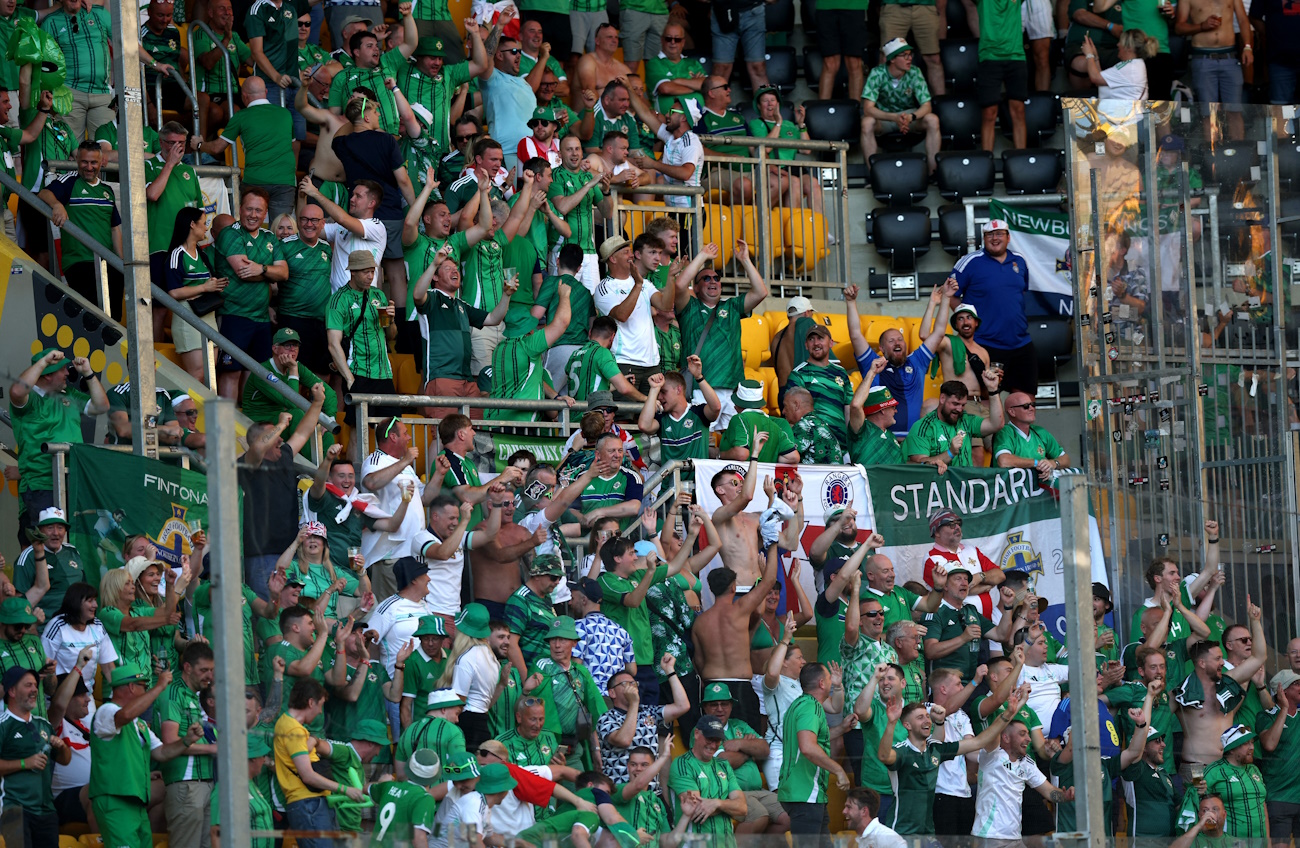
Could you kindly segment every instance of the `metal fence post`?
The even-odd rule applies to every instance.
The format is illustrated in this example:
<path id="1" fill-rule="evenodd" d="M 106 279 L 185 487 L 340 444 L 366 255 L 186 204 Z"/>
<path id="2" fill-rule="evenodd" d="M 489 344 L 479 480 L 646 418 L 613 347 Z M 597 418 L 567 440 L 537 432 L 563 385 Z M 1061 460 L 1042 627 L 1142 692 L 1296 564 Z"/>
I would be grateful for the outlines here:
<path id="1" fill-rule="evenodd" d="M 215 631 L 217 722 L 222 734 L 217 756 L 217 768 L 220 775 L 218 801 L 224 842 L 231 845 L 246 844 L 250 827 L 250 811 L 248 801 L 247 738 L 244 716 L 244 688 L 245 674 L 241 622 L 243 572 L 240 554 L 241 542 L 238 475 L 236 460 L 235 406 L 231 400 L 217 399 L 205 404 L 205 415 L 210 441 L 208 449 L 208 478 L 210 550 Z"/>
<path id="2" fill-rule="evenodd" d="M 1102 799 L 1102 780 L 1099 723 L 1097 719 L 1097 681 L 1090 658 L 1095 655 L 1096 629 L 1090 625 L 1093 620 L 1091 592 L 1083 592 L 1081 588 L 1092 584 L 1092 568 L 1089 538 L 1087 477 L 1083 473 L 1070 472 L 1060 475 L 1061 497 L 1061 524 L 1065 593 L 1070 610 L 1067 616 L 1067 643 L 1072 647 L 1069 674 L 1071 709 L 1071 742 L 1074 752 L 1076 825 L 1086 833 L 1089 848 L 1105 848 L 1106 836 Z"/>

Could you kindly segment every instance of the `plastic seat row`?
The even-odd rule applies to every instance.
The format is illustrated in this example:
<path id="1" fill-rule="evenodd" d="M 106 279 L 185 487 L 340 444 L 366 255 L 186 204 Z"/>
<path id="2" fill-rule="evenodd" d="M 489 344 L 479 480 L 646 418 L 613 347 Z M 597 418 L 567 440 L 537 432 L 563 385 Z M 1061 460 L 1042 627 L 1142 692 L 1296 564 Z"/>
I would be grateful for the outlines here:
<path id="1" fill-rule="evenodd" d="M 892 206 L 907 206 L 921 202 L 927 195 L 930 181 L 924 153 L 877 153 L 870 158 L 870 186 L 877 201 Z M 1058 191 L 1064 173 L 1065 151 L 1049 149 L 1003 151 L 1001 175 L 1006 194 L 1017 195 L 1050 193 Z M 943 198 L 950 201 L 993 194 L 996 180 L 994 156 L 986 151 L 952 151 L 938 154 L 935 180 Z"/>

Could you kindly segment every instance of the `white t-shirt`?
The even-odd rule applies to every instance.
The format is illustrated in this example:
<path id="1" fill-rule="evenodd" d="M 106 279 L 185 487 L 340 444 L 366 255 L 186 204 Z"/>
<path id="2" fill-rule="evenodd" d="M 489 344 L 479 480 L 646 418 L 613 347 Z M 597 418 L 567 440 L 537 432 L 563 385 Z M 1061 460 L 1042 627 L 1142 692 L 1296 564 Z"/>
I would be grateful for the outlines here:
<path id="1" fill-rule="evenodd" d="M 856 839 L 858 848 L 905 848 L 908 844 L 906 840 L 895 831 L 885 825 L 877 818 L 872 821 Z"/>
<path id="2" fill-rule="evenodd" d="M 91 731 L 102 740 L 110 740 L 114 738 L 121 732 L 133 732 L 137 734 L 136 738 L 151 751 L 162 746 L 162 742 L 142 720 L 138 719 L 119 729 L 115 724 L 115 715 L 122 708 L 118 705 L 110 702 L 101 706 L 96 712 L 92 721 Z"/>
<path id="3" fill-rule="evenodd" d="M 119 657 L 103 625 L 96 618 L 82 630 L 78 630 L 66 621 L 63 615 L 58 615 L 48 622 L 41 638 L 46 658 L 55 662 L 57 674 L 63 674 L 72 670 L 82 649 L 89 647 L 96 648 L 91 662 L 87 663 L 82 672 L 87 689 L 93 693 L 97 663 L 119 662 Z"/>
<path id="4" fill-rule="evenodd" d="M 1016 840 L 1021 838 L 1022 800 L 1025 787 L 1036 788 L 1047 780 L 1029 756 L 1012 762 L 1006 751 L 999 747 L 992 752 L 983 751 L 979 753 L 978 768 L 979 778 L 976 802 L 976 814 L 971 835 L 987 838 Z"/>
<path id="5" fill-rule="evenodd" d="M 474 790 L 461 794 L 452 783 L 443 802 L 439 804 L 434 819 L 435 827 L 428 839 L 428 848 L 461 848 L 467 843 L 457 832 L 457 826 L 462 824 L 469 825 L 476 829 L 480 835 L 486 835 L 489 822 L 488 809 L 482 795 Z"/>
<path id="6" fill-rule="evenodd" d="M 639 299 L 626 322 L 618 321 L 618 329 L 611 351 L 619 364 L 647 367 L 657 366 L 661 361 L 654 331 L 653 310 L 650 301 L 656 291 L 652 283 L 644 283 L 641 288 Z M 627 299 L 635 284 L 631 278 L 620 279 L 605 277 L 597 287 L 593 299 L 600 314 L 607 315 Z"/>
<path id="7" fill-rule="evenodd" d="M 474 647 L 457 659 L 453 667 L 452 690 L 465 700 L 465 709 L 470 712 L 482 714 L 487 713 L 490 707 L 492 693 L 501 674 L 501 665 L 490 647 L 479 645 Z"/>
<path id="8" fill-rule="evenodd" d="M 1148 77 L 1145 62 L 1139 59 L 1122 61 L 1100 72 L 1106 84 L 1098 88 L 1098 100 L 1129 101 L 1145 100 L 1148 96 Z"/>
<path id="9" fill-rule="evenodd" d="M 1026 704 L 1041 720 L 1045 719 L 1049 724 L 1061 700 L 1061 682 L 1068 681 L 1069 665 L 1048 663 L 1038 667 L 1023 666 L 1017 681 L 1017 686 L 1028 681 L 1032 685 Z"/>
<path id="10" fill-rule="evenodd" d="M 488 818 L 492 830 L 497 833 L 518 834 L 536 824 L 535 809 L 533 805 L 521 800 L 512 791 L 507 793 L 499 804 L 489 810 Z M 526 770 L 548 780 L 553 780 L 551 769 L 546 766 L 527 766 Z"/>
<path id="11" fill-rule="evenodd" d="M 65 717 L 64 721 L 53 730 L 65 741 L 72 753 L 72 758 L 66 767 L 55 762 L 52 780 L 52 791 L 56 795 L 67 789 L 88 785 L 91 771 L 91 753 L 89 747 L 89 740 L 86 735 L 72 720 Z"/>
<path id="12" fill-rule="evenodd" d="M 789 707 L 803 692 L 798 680 L 781 675 L 775 689 L 768 689 L 765 684 L 762 685 L 764 705 L 768 719 L 768 728 L 765 738 L 770 744 L 783 744 L 783 719 Z"/>
<path id="13" fill-rule="evenodd" d="M 418 602 L 411 601 L 399 595 L 393 595 L 380 603 L 372 613 L 366 629 L 377 632 L 381 650 L 381 659 L 390 677 L 394 674 L 396 657 L 403 647 L 411 641 L 414 632 L 418 627 L 418 619 L 430 612 L 423 600 Z"/>
<path id="14" fill-rule="evenodd" d="M 459 613 L 461 605 L 461 591 L 465 551 L 469 550 L 474 531 L 464 532 L 460 545 L 450 559 L 442 560 L 428 558 L 425 553 L 428 548 L 440 545 L 445 541 L 428 530 L 420 530 L 410 544 L 410 554 L 425 560 L 430 578 L 425 603 L 432 612 L 454 616 Z"/>
<path id="15" fill-rule="evenodd" d="M 702 144 L 698 136 L 689 130 L 680 137 L 676 139 L 662 123 L 657 132 L 657 137 L 665 143 L 662 162 L 668 165 L 676 166 L 693 163 L 695 168 L 690 178 L 683 181 L 665 175 L 665 181 L 671 185 L 699 186 L 702 174 L 704 153 Z M 693 203 L 691 196 L 677 195 L 669 195 L 664 198 L 667 205 L 678 207 L 690 207 Z"/>
<path id="16" fill-rule="evenodd" d="M 362 531 L 362 553 L 368 566 L 383 560 L 395 559 L 412 554 L 411 542 L 425 527 L 424 517 L 425 513 L 420 501 L 424 487 L 413 468 L 408 465 L 384 487 L 373 493 L 377 499 L 377 508 L 391 515 L 395 514 L 401 503 L 402 484 L 415 486 L 415 494 L 405 514 L 401 527 L 396 532 Z M 376 450 L 365 458 L 359 479 L 359 488 L 369 492 L 364 483 L 366 476 L 400 461 L 381 450 Z"/>
<path id="17" fill-rule="evenodd" d="M 936 786 L 936 794 L 967 798 L 971 797 L 971 788 L 968 782 L 965 755 L 940 764 Z M 944 742 L 959 742 L 965 738 L 974 735 L 969 716 L 961 709 L 948 714 L 945 723 Z M 927 709 L 933 705 L 926 703 Z"/>
<path id="18" fill-rule="evenodd" d="M 348 269 L 348 261 L 350 253 L 357 250 L 366 250 L 374 256 L 377 264 L 381 262 L 387 241 L 387 230 L 378 218 L 370 218 L 361 220 L 363 227 L 363 236 L 358 236 L 336 222 L 325 223 L 321 236 L 332 245 L 333 253 L 331 264 L 331 292 L 336 292 L 348 284 L 352 276 Z"/>

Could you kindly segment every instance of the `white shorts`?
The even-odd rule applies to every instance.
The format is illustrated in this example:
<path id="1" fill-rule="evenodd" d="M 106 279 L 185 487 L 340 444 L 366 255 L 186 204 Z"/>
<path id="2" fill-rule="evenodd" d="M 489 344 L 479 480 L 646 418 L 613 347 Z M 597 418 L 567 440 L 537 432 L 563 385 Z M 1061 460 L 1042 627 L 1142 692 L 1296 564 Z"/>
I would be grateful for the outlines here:
<path id="1" fill-rule="evenodd" d="M 1054 37 L 1056 32 L 1053 16 L 1053 4 L 1048 0 L 1023 0 L 1021 5 L 1023 29 L 1030 41 Z"/>

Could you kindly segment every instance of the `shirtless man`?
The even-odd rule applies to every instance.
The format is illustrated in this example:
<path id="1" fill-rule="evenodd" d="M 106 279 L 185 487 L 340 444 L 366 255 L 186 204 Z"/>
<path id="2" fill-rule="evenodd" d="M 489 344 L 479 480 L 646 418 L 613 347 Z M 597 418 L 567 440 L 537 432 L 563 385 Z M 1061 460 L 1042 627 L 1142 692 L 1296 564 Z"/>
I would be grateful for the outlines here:
<path id="1" fill-rule="evenodd" d="M 1198 642 L 1189 650 L 1194 672 L 1173 692 L 1172 705 L 1183 727 L 1184 736 L 1179 773 L 1185 782 L 1191 780 L 1192 767 L 1203 767 L 1221 758 L 1223 754 L 1221 736 L 1233 723 L 1238 708 L 1244 700 L 1243 689 L 1267 659 L 1267 648 L 1261 621 L 1263 611 L 1248 598 L 1248 615 L 1253 642 L 1250 656 L 1225 673 L 1223 653 L 1218 643 L 1203 641 Z"/>
<path id="2" fill-rule="evenodd" d="M 586 156 L 585 161 L 591 173 L 599 179 L 608 172 L 611 184 L 628 184 L 632 187 L 637 187 L 644 182 L 652 182 L 628 158 L 629 144 L 626 135 L 620 132 L 610 132 L 605 135 L 599 150 Z"/>
<path id="3" fill-rule="evenodd" d="M 578 80 L 577 92 L 587 89 L 603 92 L 608 83 L 619 77 L 631 77 L 635 75 L 630 68 L 614 56 L 620 45 L 619 29 L 611 24 L 602 24 L 597 30 L 595 37 L 595 51 L 581 55 L 577 65 L 576 75 Z M 574 104 L 575 108 L 581 108 L 581 104 L 575 100 Z"/>
<path id="4" fill-rule="evenodd" d="M 954 380 L 962 382 L 967 386 L 970 396 L 965 411 L 984 417 L 988 415 L 987 404 L 982 399 L 983 388 L 978 375 L 989 365 L 990 359 L 987 349 L 972 339 L 981 322 L 977 310 L 973 305 L 962 304 L 955 309 L 949 321 L 950 326 L 956 333 L 944 334 L 939 346 L 939 355 L 944 381 Z"/>
<path id="5" fill-rule="evenodd" d="M 1221 102 L 1228 113 L 1229 129 L 1232 138 L 1239 139 L 1244 135 L 1242 111 L 1243 95 L 1243 71 L 1253 65 L 1253 30 L 1242 0 L 1178 0 L 1174 33 L 1191 37 L 1191 56 L 1190 63 L 1193 85 L 1198 102 Z M 1233 24 L 1234 16 L 1243 42 L 1239 63 L 1234 56 L 1236 40 Z M 1214 143 L 1214 121 L 1205 121 L 1207 139 Z"/>
<path id="6" fill-rule="evenodd" d="M 757 461 L 752 458 L 760 454 L 769 434 L 756 428 L 753 432 L 753 448 L 747 474 L 743 477 L 736 471 L 729 469 L 716 473 L 709 483 L 723 505 L 712 515 L 721 540 L 721 554 L 723 565 L 734 573 L 738 592 L 745 592 L 752 588 L 758 576 L 760 525 L 759 516 L 745 512 L 755 493 L 757 477 Z M 802 502 L 797 501 L 792 506 L 797 516 L 786 532 L 796 525 L 801 529 L 803 522 Z M 802 490 L 802 480 L 794 475 L 786 488 L 797 496 Z M 763 485 L 771 500 L 775 490 L 769 477 Z M 788 551 L 797 546 L 798 532 L 796 528 L 793 543 L 783 545 Z"/>
<path id="7" fill-rule="evenodd" d="M 750 653 L 749 621 L 766 599 L 767 591 L 756 589 L 737 595 L 736 575 L 731 568 L 715 568 L 708 575 L 709 586 L 715 597 L 715 604 L 698 615 L 692 627 L 696 664 L 702 688 L 712 682 L 726 683 L 736 705 L 735 717 L 754 727 L 762 727 L 758 698 L 753 686 Z M 769 547 L 761 586 L 776 585 L 779 568 L 778 544 Z M 718 512 L 713 518 L 718 524 Z"/>

